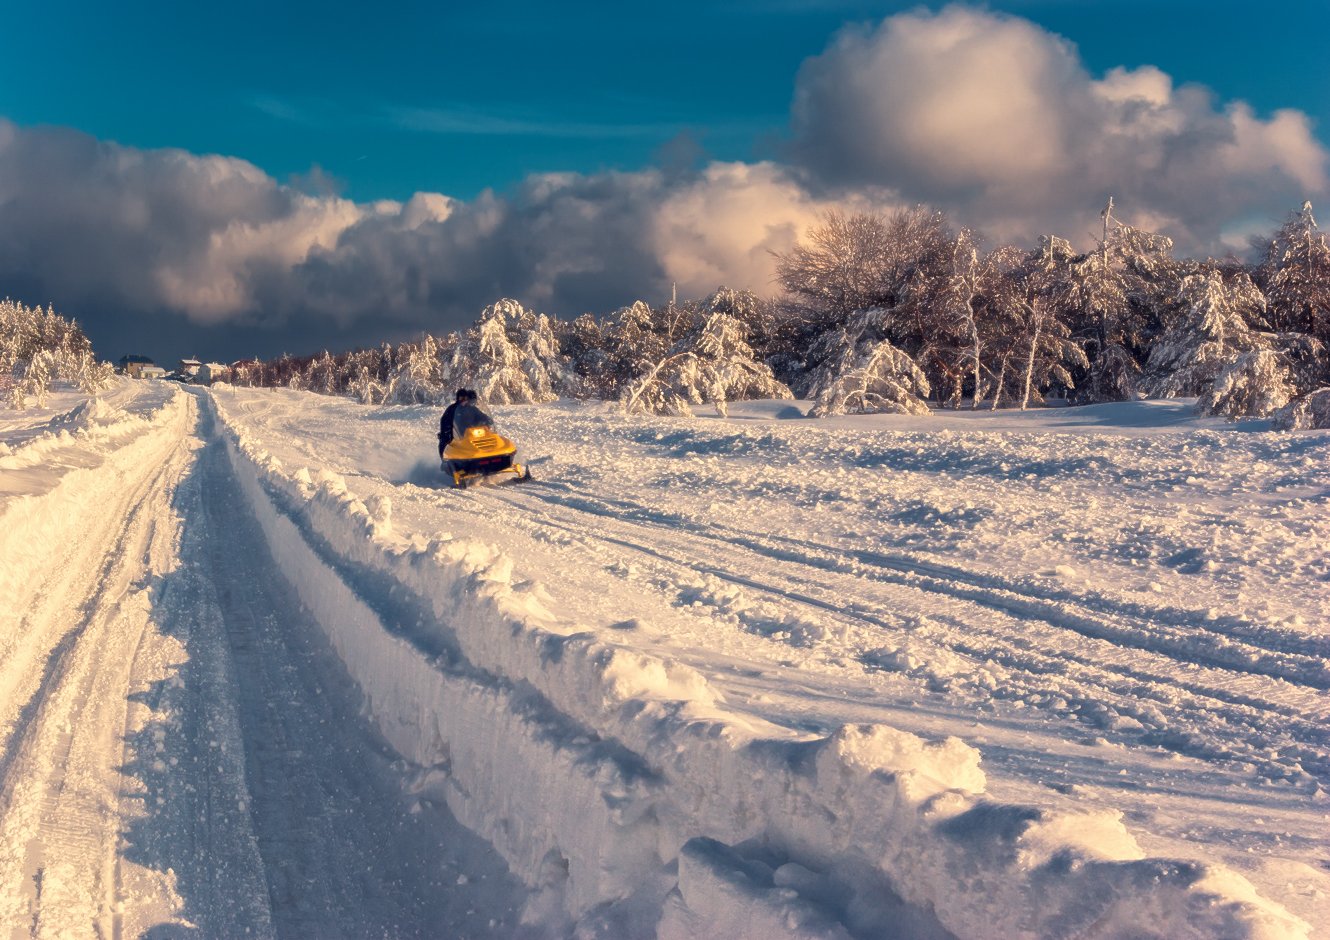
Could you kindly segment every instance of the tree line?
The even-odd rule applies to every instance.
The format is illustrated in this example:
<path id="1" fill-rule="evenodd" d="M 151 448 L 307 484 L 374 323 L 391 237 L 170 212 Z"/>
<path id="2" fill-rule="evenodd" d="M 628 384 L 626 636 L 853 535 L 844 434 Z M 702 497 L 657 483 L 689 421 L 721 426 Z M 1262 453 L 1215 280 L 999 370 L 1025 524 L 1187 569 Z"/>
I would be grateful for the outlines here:
<path id="1" fill-rule="evenodd" d="M 508 298 L 491 304 L 467 330 L 349 352 L 242 362 L 233 370 L 237 384 L 288 387 L 356 398 L 363 403 L 442 403 L 459 387 L 475 387 L 489 403 L 540 402 L 565 397 L 616 401 L 629 413 L 684 415 L 707 403 L 724 412 L 727 402 L 747 398 L 811 399 L 813 416 L 863 412 L 927 413 L 930 407 L 1030 407 L 1052 399 L 1082 404 L 1140 397 L 1196 397 L 1201 412 L 1232 417 L 1273 415 L 1282 427 L 1330 425 L 1330 249 L 1308 202 L 1256 248 L 1254 261 L 1174 258 L 1171 239 L 1121 222 L 1110 199 L 1094 247 L 1081 253 L 1057 235 L 1044 236 L 1035 247 L 986 246 L 977 233 L 924 206 L 890 213 L 828 213 L 793 249 L 775 258 L 779 297 L 722 287 L 706 298 L 656 305 L 638 301 L 605 316 L 549 317 Z M 105 381 L 78 326 L 53 314 L 6 301 L 0 308 L 0 383 L 10 404 L 39 396 L 56 376 L 94 385 Z"/>
<path id="2" fill-rule="evenodd" d="M 374 349 L 252 364 L 237 381 L 353 395 L 363 402 L 440 402 L 457 386 L 475 386 L 490 402 L 545 401 L 561 396 L 615 400 L 631 413 L 688 414 L 693 406 L 757 397 L 811 398 L 813 415 L 870 412 L 926 413 L 931 407 L 1031 407 L 1052 398 L 1085 404 L 1152 397 L 1197 397 L 1201 412 L 1232 417 L 1278 415 L 1285 427 L 1323 423 L 1330 394 L 1330 248 L 1307 203 L 1261 244 L 1256 261 L 1175 259 L 1171 239 L 1121 222 L 1110 199 L 1093 249 L 1078 253 L 1067 240 L 1050 234 L 1032 248 L 986 247 L 978 234 L 925 207 L 887 213 L 829 213 L 792 250 L 776 257 L 779 298 L 722 288 L 707 298 L 655 306 L 639 301 L 603 317 L 552 318 L 505 299 L 491 306 L 465 331 Z"/>

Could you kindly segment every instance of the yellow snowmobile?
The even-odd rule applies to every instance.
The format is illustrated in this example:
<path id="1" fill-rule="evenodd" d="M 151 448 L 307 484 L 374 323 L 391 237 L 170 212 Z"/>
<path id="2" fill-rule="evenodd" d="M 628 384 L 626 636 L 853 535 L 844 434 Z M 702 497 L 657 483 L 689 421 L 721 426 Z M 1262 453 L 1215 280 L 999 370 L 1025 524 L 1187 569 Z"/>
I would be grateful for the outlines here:
<path id="1" fill-rule="evenodd" d="M 454 436 L 445 448 L 442 455 L 444 472 L 450 475 L 454 488 L 465 488 L 473 482 L 491 476 L 511 474 L 519 481 L 532 479 L 528 466 L 515 462 L 516 448 L 515 443 L 499 435 L 490 426 L 476 426 L 468 429 L 459 435 Z"/>

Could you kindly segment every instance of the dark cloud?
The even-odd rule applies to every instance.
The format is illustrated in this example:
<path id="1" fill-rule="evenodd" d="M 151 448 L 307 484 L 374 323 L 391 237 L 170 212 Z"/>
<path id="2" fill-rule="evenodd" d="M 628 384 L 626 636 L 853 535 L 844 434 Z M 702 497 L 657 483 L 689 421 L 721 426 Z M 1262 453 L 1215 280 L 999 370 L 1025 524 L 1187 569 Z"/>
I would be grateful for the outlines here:
<path id="1" fill-rule="evenodd" d="M 84 321 L 94 335 L 110 330 L 126 345 L 179 331 L 160 327 L 172 314 L 247 354 L 320 348 L 355 336 L 363 341 L 465 327 L 486 304 L 506 295 L 560 316 L 609 311 L 640 297 L 661 299 L 675 280 L 686 293 L 705 293 L 722 282 L 766 288 L 770 279 L 770 249 L 787 249 L 818 209 L 780 167 L 716 163 L 695 171 L 541 175 L 531 177 L 504 194 L 487 192 L 467 203 L 424 192 L 406 201 L 357 204 L 332 194 L 281 185 L 244 160 L 166 150 L 146 151 L 109 144 L 67 129 L 24 129 L 0 121 L 0 287 L 31 303 L 50 302 Z"/>

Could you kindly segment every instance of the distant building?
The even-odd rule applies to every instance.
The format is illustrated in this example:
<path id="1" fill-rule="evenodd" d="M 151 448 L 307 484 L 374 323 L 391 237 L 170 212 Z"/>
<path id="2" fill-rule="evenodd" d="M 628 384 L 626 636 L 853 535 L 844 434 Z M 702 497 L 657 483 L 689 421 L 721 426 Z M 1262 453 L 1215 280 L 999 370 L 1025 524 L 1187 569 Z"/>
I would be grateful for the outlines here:
<path id="1" fill-rule="evenodd" d="M 167 375 L 167 371 L 162 367 L 154 365 L 145 365 L 140 369 L 138 377 L 144 379 L 156 379 L 163 378 Z"/>
<path id="2" fill-rule="evenodd" d="M 197 375 L 203 364 L 200 360 L 194 359 L 182 359 L 176 372 L 187 380 L 191 380 Z"/>
<path id="3" fill-rule="evenodd" d="M 206 363 L 199 366 L 194 375 L 193 380 L 195 384 L 206 385 L 229 381 L 231 377 L 231 370 L 229 366 L 219 363 Z"/>
<path id="4" fill-rule="evenodd" d="M 142 371 L 145 367 L 155 367 L 153 360 L 147 356 L 129 354 L 121 357 L 117 365 L 117 371 L 132 378 L 143 378 Z"/>

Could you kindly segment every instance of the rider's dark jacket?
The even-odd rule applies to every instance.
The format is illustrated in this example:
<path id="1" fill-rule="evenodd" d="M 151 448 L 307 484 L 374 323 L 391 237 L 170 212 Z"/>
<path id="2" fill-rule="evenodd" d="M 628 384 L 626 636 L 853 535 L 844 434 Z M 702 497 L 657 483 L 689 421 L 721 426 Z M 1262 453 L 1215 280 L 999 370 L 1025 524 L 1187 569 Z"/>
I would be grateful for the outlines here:
<path id="1" fill-rule="evenodd" d="M 450 442 L 453 436 L 454 415 L 457 408 L 457 403 L 455 402 L 448 406 L 444 411 L 440 421 L 440 427 L 438 435 L 440 454 Z"/>

